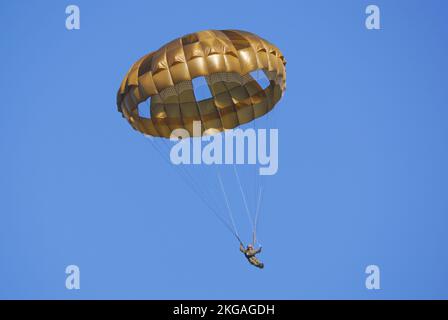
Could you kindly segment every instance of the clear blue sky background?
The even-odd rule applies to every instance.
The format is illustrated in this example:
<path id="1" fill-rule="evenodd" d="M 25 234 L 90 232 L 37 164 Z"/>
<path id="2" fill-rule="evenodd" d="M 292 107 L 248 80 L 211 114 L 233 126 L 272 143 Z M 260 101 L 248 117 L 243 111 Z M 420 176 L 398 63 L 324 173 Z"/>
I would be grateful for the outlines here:
<path id="1" fill-rule="evenodd" d="M 446 1 L 145 1 L 76 1 L 81 10 L 81 31 L 66 31 L 65 24 L 67 1 L 2 1 L 0 5 L 0 86 L 2 94 L 0 128 L 0 298 L 180 298 L 287 299 L 310 298 L 448 298 L 448 215 L 448 131 L 447 48 L 448 30 Z M 269 179 L 260 222 L 260 235 L 264 248 L 265 271 L 254 269 L 241 257 L 234 239 L 168 165 L 164 164 L 144 137 L 133 131 L 115 108 L 116 91 L 128 67 L 142 55 L 181 35 L 199 30 L 232 28 L 251 31 L 277 44 L 287 59 L 287 92 L 274 113 L 280 133 L 279 173 Z M 382 9 L 382 31 L 368 31 L 364 26 L 366 5 L 374 3 Z M 381 269 L 381 291 L 365 290 L 365 266 L 376 263 Z M 65 289 L 65 266 L 76 263 L 81 269 L 81 291 Z M 237 187 L 228 192 L 237 197 Z"/>

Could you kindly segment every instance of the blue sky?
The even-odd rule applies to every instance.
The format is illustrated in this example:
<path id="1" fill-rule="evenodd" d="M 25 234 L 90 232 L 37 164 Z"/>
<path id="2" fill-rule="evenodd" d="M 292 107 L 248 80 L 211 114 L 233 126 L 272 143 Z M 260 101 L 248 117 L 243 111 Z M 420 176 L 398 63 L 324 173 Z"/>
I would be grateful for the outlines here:
<path id="1" fill-rule="evenodd" d="M 448 5 L 443 1 L 228 1 L 133 1 L 17 1 L 0 3 L 0 87 L 3 95 L 0 122 L 0 298 L 115 299 L 282 299 L 336 298 L 341 299 L 448 298 L 447 214 L 448 210 L 448 134 L 447 45 L 448 27 L 446 20 Z M 267 267 L 262 271 L 251 268 L 240 254 L 235 240 L 169 165 L 162 161 L 146 138 L 133 131 L 116 110 L 116 92 L 124 74 L 135 60 L 178 36 L 205 29 L 240 29 L 254 32 L 279 46 L 287 60 L 287 91 L 272 115 L 271 125 L 279 129 L 279 172 L 267 180 L 258 232 L 265 251 L 261 256 Z M 373 3 L 381 8 L 381 30 L 369 31 L 364 27 L 366 5 Z M 81 30 L 65 30 L 65 6 L 76 3 L 81 9 Z M 81 290 L 65 289 L 65 266 L 76 263 L 81 269 Z M 365 268 L 372 263 L 381 269 L 381 290 L 365 290 Z M 242 206 L 237 212 L 242 226 L 246 223 Z M 238 188 L 229 188 L 230 197 L 238 198 Z M 199 176 L 205 185 L 208 176 Z"/>

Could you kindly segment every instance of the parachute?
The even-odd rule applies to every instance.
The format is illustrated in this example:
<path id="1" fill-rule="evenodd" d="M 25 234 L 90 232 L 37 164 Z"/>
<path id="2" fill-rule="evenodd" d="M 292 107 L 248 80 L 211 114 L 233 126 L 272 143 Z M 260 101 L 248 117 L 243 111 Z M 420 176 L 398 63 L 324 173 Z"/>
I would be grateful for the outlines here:
<path id="1" fill-rule="evenodd" d="M 187 130 L 191 138 L 203 136 L 210 132 L 216 134 L 250 123 L 271 111 L 284 94 L 286 87 L 286 61 L 282 53 L 275 45 L 252 33 L 238 30 L 207 30 L 186 35 L 169 42 L 157 50 L 145 55 L 132 65 L 123 80 L 117 94 L 117 104 L 118 110 L 134 129 L 149 137 L 157 151 L 163 156 L 169 148 L 166 141 L 177 128 Z M 223 222 L 222 216 L 211 205 L 207 205 L 241 242 L 230 208 L 230 203 L 219 171 L 215 187 L 222 192 L 222 199 L 225 204 L 224 209 L 229 212 L 230 221 Z M 201 189 L 201 183 L 195 183 L 194 174 L 181 166 L 175 166 L 185 180 L 204 202 L 210 204 L 211 200 L 209 188 Z M 254 239 L 262 189 L 258 186 L 258 193 L 254 192 L 255 203 L 252 212 L 256 215 L 255 220 L 251 217 Z M 250 211 L 241 181 L 235 166 L 233 172 L 239 184 L 246 212 L 250 215 Z M 202 79 L 204 83 L 203 87 L 204 95 L 200 94 L 197 81 Z M 194 122 L 201 124 L 200 131 L 194 130 Z M 260 79 L 265 79 L 264 85 Z"/>
<path id="2" fill-rule="evenodd" d="M 201 121 L 204 130 L 212 128 L 220 131 L 237 127 L 269 112 L 280 99 L 286 87 L 286 61 L 279 49 L 265 40 L 251 33 L 243 31 L 224 30 L 220 31 L 211 30 L 190 34 L 172 41 L 155 51 L 144 56 L 131 67 L 123 81 L 119 90 L 117 100 L 118 109 L 134 129 L 148 135 L 168 138 L 171 132 L 177 128 L 185 128 L 193 135 L 192 127 L 193 121 Z M 195 97 L 191 79 L 201 76 L 205 77 L 212 94 L 211 98 L 199 101 Z M 257 70 L 263 71 L 269 80 L 269 86 L 262 89 L 249 73 Z M 150 118 L 140 117 L 138 110 L 138 105 L 150 98 Z"/>

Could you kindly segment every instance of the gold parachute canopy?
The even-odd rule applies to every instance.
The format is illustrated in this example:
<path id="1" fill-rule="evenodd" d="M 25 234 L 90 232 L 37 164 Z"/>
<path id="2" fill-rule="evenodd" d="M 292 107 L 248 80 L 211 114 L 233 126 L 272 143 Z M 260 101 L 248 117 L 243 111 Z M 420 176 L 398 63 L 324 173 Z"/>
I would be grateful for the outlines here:
<path id="1" fill-rule="evenodd" d="M 286 61 L 280 50 L 273 44 L 252 33 L 238 30 L 208 30 L 190 34 L 171 41 L 157 50 L 146 55 L 133 64 L 120 85 L 117 98 L 118 109 L 129 122 L 133 128 L 147 135 L 169 138 L 172 131 L 179 128 L 185 128 L 193 137 L 193 121 L 201 121 L 202 135 L 205 130 L 212 129 L 219 132 L 227 129 L 231 129 L 260 117 L 272 110 L 284 93 L 286 86 Z M 202 100 L 196 98 L 193 83 L 197 77 L 204 77 L 211 96 Z M 268 83 L 264 89 L 252 75 L 256 71 L 264 74 Z M 148 108 L 147 116 L 141 116 L 140 108 Z"/>

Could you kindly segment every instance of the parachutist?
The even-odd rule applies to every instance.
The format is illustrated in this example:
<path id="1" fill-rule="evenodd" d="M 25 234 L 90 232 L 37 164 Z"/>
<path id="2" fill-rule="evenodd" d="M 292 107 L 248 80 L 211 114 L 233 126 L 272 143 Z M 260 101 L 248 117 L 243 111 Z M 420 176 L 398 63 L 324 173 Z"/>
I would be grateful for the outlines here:
<path id="1" fill-rule="evenodd" d="M 261 247 L 255 250 L 252 244 L 248 244 L 246 250 L 242 244 L 240 244 L 240 250 L 245 256 L 248 259 L 249 263 L 258 268 L 262 269 L 264 268 L 264 264 L 257 259 L 256 255 L 261 252 L 262 248 L 263 247 Z"/>

